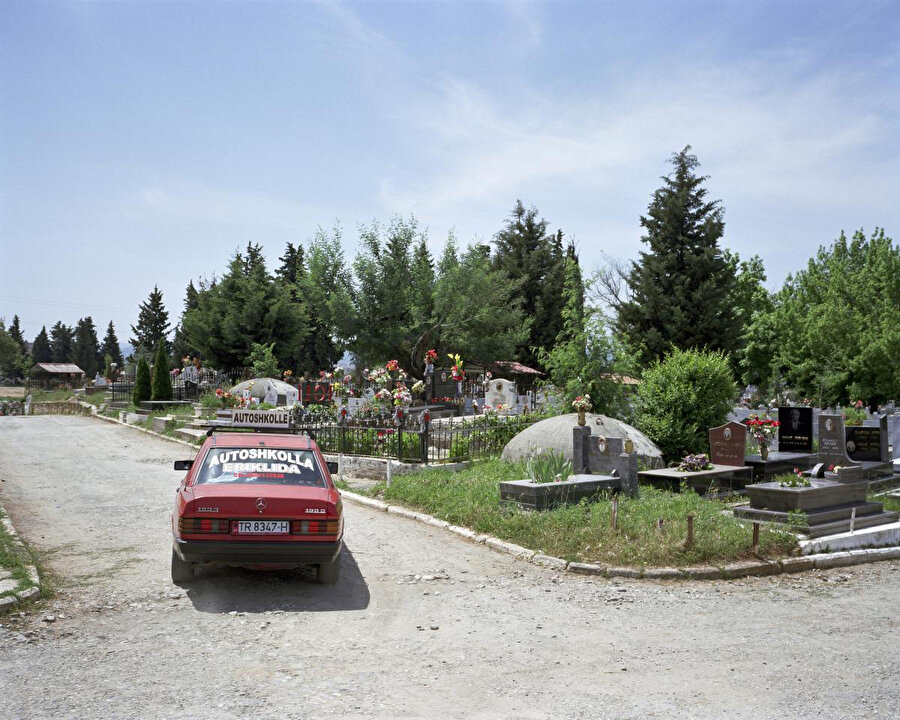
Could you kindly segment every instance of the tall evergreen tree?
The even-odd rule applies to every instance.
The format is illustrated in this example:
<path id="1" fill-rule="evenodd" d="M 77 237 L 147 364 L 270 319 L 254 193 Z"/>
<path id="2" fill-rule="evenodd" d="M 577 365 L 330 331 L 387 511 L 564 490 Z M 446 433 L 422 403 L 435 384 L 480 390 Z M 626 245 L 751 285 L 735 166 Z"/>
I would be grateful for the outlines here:
<path id="1" fill-rule="evenodd" d="M 151 388 L 151 399 L 162 401 L 172 400 L 173 396 L 171 380 L 169 373 L 169 369 L 168 354 L 166 350 L 165 342 L 161 339 L 159 342 L 157 352 L 154 363 Z"/>
<path id="2" fill-rule="evenodd" d="M 135 406 L 140 406 L 141 402 L 151 399 L 151 379 L 149 366 L 145 357 L 141 355 L 138 361 L 132 393 L 132 401 Z"/>
<path id="3" fill-rule="evenodd" d="M 20 322 L 18 315 L 14 315 L 8 331 L 9 336 L 17 343 L 23 356 L 28 353 L 28 346 L 21 331 Z"/>
<path id="4" fill-rule="evenodd" d="M 254 343 L 267 344 L 275 342 L 274 350 L 280 367 L 295 369 L 298 354 L 308 330 L 307 319 L 303 306 L 296 302 L 284 284 L 274 281 L 267 271 L 260 246 L 249 244 L 244 254 L 236 253 L 232 258 L 227 272 L 221 279 L 201 289 L 198 293 L 196 308 L 187 310 L 182 319 L 183 332 L 191 347 L 200 352 L 206 361 L 221 369 L 241 368 L 245 365 Z"/>
<path id="5" fill-rule="evenodd" d="M 513 281 L 513 289 L 509 300 L 520 300 L 522 309 L 531 322 L 529 334 L 516 350 L 517 359 L 528 366 L 540 365 L 535 349 L 553 342 L 561 327 L 562 289 L 565 266 L 565 259 L 562 249 L 562 232 L 549 236 L 547 232 L 548 221 L 539 218 L 537 208 L 526 209 L 522 202 L 518 200 L 505 226 L 494 236 L 495 250 L 493 266 Z"/>
<path id="6" fill-rule="evenodd" d="M 115 330 L 113 322 L 110 320 L 101 348 L 101 352 L 104 357 L 109 354 L 111 361 L 117 363 L 117 368 L 121 369 L 123 361 L 118 339 Z"/>
<path id="7" fill-rule="evenodd" d="M 185 313 L 198 307 L 199 299 L 199 294 L 191 279 L 185 293 L 184 308 L 182 312 L 182 316 L 175 330 L 171 348 L 171 357 L 174 365 L 180 366 L 181 360 L 186 356 L 192 356 L 197 350 L 192 346 L 185 336 L 183 328 L 183 318 Z"/>
<path id="8" fill-rule="evenodd" d="M 140 303 L 138 320 L 137 325 L 131 325 L 133 336 L 130 340 L 136 354 L 150 355 L 155 351 L 158 344 L 161 339 L 166 341 L 166 348 L 170 347 L 166 337 L 170 329 L 169 316 L 164 306 L 162 293 L 155 285 L 146 302 Z"/>
<path id="9" fill-rule="evenodd" d="M 687 146 L 672 157 L 673 173 L 662 178 L 663 186 L 654 192 L 647 214 L 640 221 L 646 232 L 641 241 L 649 246 L 648 252 L 641 252 L 639 262 L 633 262 L 628 280 L 632 300 L 620 304 L 618 308 L 617 327 L 635 351 L 644 366 L 661 357 L 673 346 L 683 349 L 700 348 L 730 352 L 735 349 L 738 333 L 731 304 L 736 276 L 718 244 L 724 232 L 723 210 L 719 201 L 709 201 L 703 184 L 706 178 L 695 173 L 700 163 Z"/>
<path id="10" fill-rule="evenodd" d="M 52 361 L 52 351 L 46 327 L 42 325 L 42 328 L 35 338 L 32 344 L 32 358 L 34 363 L 43 363 Z"/>
<path id="11" fill-rule="evenodd" d="M 284 254 L 278 259 L 281 263 L 275 274 L 281 280 L 292 285 L 297 285 L 300 281 L 304 274 L 304 248 L 299 243 L 296 247 L 293 243 L 287 242 Z"/>
<path id="12" fill-rule="evenodd" d="M 8 375 L 15 378 L 19 376 L 21 372 L 22 358 L 22 353 L 19 345 L 6 329 L 2 318 L 0 318 L 0 375 Z"/>
<path id="13" fill-rule="evenodd" d="M 98 354 L 100 350 L 95 328 L 91 317 L 88 316 L 79 320 L 76 326 L 72 354 L 72 361 L 84 371 L 87 378 L 92 378 L 99 369 Z"/>
<path id="14" fill-rule="evenodd" d="M 74 329 L 59 321 L 51 328 L 50 335 L 51 361 L 55 363 L 65 363 L 72 362 L 72 353 L 74 341 Z"/>

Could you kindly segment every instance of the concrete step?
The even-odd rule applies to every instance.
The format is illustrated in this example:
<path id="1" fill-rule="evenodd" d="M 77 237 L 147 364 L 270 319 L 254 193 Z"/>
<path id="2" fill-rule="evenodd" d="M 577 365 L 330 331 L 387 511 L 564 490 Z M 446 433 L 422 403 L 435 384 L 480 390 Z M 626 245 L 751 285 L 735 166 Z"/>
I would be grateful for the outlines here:
<path id="1" fill-rule="evenodd" d="M 884 511 L 879 513 L 857 517 L 854 524 L 854 529 L 856 530 L 884 525 L 889 525 L 898 521 L 898 512 Z M 810 527 L 806 534 L 811 538 L 815 538 L 849 532 L 851 523 L 849 519 Z"/>
<path id="2" fill-rule="evenodd" d="M 195 428 L 183 427 L 181 428 L 177 428 L 174 432 L 190 439 L 206 438 L 206 430 L 199 429 Z"/>

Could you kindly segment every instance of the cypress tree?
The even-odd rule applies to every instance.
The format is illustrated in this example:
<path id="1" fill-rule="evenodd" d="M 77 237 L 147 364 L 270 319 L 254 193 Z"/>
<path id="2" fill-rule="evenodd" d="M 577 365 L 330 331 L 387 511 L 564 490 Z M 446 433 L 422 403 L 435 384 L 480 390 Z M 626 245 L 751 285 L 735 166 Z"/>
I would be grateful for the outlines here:
<path id="1" fill-rule="evenodd" d="M 135 406 L 140 406 L 141 401 L 151 400 L 151 379 L 149 366 L 145 358 L 141 356 L 138 362 L 132 395 L 132 401 Z"/>
<path id="2" fill-rule="evenodd" d="M 617 328 L 637 353 L 644 366 L 664 356 L 671 347 L 734 351 L 739 333 L 730 301 L 735 281 L 734 270 L 727 261 L 719 245 L 724 229 L 723 210 L 719 201 L 709 201 L 703 184 L 706 178 L 695 173 L 700 164 L 688 146 L 672 157 L 673 173 L 662 178 L 663 186 L 654 192 L 647 214 L 639 220 L 647 232 L 641 239 L 650 249 L 640 253 L 640 262 L 633 262 L 628 278 L 631 300 L 618 305 Z"/>
<path id="3" fill-rule="evenodd" d="M 32 356 L 34 363 L 44 363 L 52 361 L 52 351 L 45 325 L 35 338 L 32 345 Z"/>
<path id="4" fill-rule="evenodd" d="M 153 371 L 151 393 L 151 399 L 163 401 L 172 400 L 173 396 L 172 390 L 171 379 L 169 373 L 168 355 L 166 351 L 165 342 L 161 339 L 159 343 L 155 359 Z"/>
<path id="5" fill-rule="evenodd" d="M 87 378 L 92 378 L 98 370 L 98 341 L 92 318 L 88 316 L 79 320 L 76 327 L 72 353 L 72 361 L 84 371 Z"/>

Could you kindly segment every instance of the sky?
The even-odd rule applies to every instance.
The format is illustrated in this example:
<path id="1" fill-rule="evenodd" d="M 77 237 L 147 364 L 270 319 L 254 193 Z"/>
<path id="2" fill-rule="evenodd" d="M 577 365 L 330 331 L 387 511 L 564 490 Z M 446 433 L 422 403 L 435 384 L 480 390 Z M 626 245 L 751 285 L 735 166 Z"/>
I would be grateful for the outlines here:
<path id="1" fill-rule="evenodd" d="M 462 245 L 492 240 L 519 198 L 574 240 L 587 273 L 611 258 L 633 261 L 642 249 L 640 220 L 672 154 L 691 144 L 711 195 L 725 207 L 724 246 L 744 256 L 761 255 L 772 290 L 842 232 L 880 227 L 900 242 L 900 3 L 894 2 L 445 2 L 6 2 L 0 3 L 0 318 L 19 317 L 26 340 L 60 320 L 69 325 L 90 314 L 101 338 L 110 319 L 125 344 L 139 307 L 156 284 L 175 323 L 181 314 L 187 282 L 222 273 L 235 250 L 259 242 L 273 270 L 287 242 L 306 243 L 318 229 L 341 223 L 348 262 L 356 254 L 359 226 L 413 214 L 437 255 L 451 231 Z"/>

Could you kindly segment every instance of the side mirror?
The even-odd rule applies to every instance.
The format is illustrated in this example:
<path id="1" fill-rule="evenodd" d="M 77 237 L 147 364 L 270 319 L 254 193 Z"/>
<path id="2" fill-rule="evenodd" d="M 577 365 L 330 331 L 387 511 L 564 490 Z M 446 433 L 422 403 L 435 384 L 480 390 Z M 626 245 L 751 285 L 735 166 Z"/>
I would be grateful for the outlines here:
<path id="1" fill-rule="evenodd" d="M 174 462 L 174 470 L 179 471 L 186 471 L 190 470 L 193 464 L 193 460 L 179 460 Z"/>
<path id="2" fill-rule="evenodd" d="M 338 462 L 332 461 L 327 461 L 326 464 L 328 470 L 330 474 L 337 474 L 339 470 Z"/>

